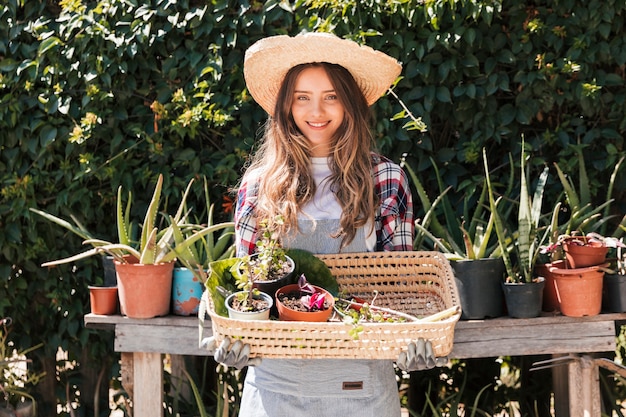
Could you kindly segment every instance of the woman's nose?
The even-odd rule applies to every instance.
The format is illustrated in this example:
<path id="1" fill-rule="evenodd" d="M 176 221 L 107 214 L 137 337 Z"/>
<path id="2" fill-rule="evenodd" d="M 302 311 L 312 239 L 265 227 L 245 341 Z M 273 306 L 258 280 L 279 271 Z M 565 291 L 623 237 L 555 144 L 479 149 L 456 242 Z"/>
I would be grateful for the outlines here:
<path id="1" fill-rule="evenodd" d="M 315 98 L 311 102 L 311 111 L 313 115 L 316 115 L 323 114 L 323 100 Z"/>

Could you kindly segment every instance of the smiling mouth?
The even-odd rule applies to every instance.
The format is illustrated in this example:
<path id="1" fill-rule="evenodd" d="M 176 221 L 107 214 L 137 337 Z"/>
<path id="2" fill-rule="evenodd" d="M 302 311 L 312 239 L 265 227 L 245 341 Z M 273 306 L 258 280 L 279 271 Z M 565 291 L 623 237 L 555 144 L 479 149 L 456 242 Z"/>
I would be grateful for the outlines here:
<path id="1" fill-rule="evenodd" d="M 308 125 L 314 128 L 320 128 L 328 125 L 329 123 L 330 125 L 330 121 L 326 121 L 328 122 L 307 122 Z"/>

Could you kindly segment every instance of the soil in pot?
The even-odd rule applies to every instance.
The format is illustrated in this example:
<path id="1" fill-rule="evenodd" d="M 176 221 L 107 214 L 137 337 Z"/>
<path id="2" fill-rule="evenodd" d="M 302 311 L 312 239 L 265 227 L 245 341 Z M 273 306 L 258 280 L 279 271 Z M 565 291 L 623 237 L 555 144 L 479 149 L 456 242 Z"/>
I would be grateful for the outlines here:
<path id="1" fill-rule="evenodd" d="M 263 279 L 253 276 L 252 278 L 253 284 L 253 288 L 257 288 L 261 291 L 274 297 L 277 290 L 291 283 L 293 279 L 295 268 L 295 262 L 289 257 L 287 257 L 287 263 L 284 264 L 282 269 L 270 279 Z M 251 270 L 254 269 L 254 263 L 257 262 L 257 254 L 250 256 L 250 262 Z M 277 315 L 276 303 L 274 298 L 274 305 L 272 308 L 272 314 Z"/>
<path id="2" fill-rule="evenodd" d="M 272 297 L 267 294 L 260 292 L 250 300 L 245 297 L 249 304 L 244 304 L 244 300 L 241 296 L 242 292 L 232 294 L 226 298 L 225 303 L 230 318 L 242 320 L 268 320 L 270 316 L 270 310 L 273 305 Z"/>
<path id="3" fill-rule="evenodd" d="M 298 321 L 321 322 L 327 321 L 331 315 L 334 302 L 333 296 L 321 287 L 313 286 L 317 293 L 321 293 L 325 296 L 322 306 L 314 306 L 310 308 L 303 304 L 302 297 L 308 294 L 300 290 L 299 284 L 292 284 L 279 289 L 276 293 L 276 300 L 279 319 L 285 321 Z"/>
<path id="4" fill-rule="evenodd" d="M 287 257 L 287 263 L 284 264 L 282 269 L 271 279 L 263 279 L 253 276 L 252 278 L 254 288 L 257 288 L 267 294 L 273 295 L 280 288 L 288 284 L 290 284 L 294 274 L 295 264 L 291 258 Z M 250 259 L 250 264 L 253 266 L 257 258 L 253 255 Z"/>

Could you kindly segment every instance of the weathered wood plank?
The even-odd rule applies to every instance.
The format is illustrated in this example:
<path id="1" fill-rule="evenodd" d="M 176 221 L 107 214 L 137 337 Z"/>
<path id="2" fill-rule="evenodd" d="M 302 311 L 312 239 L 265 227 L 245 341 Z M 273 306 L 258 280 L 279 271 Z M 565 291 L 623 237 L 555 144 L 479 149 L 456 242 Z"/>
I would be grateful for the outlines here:
<path id="1" fill-rule="evenodd" d="M 461 321 L 456 325 L 454 345 L 450 358 L 468 358 L 546 354 L 556 355 L 570 353 L 607 352 L 615 350 L 615 321 L 626 320 L 626 314 L 604 314 L 591 317 L 574 318 L 561 316 L 548 316 L 529 319 L 519 319 L 503 318 L 484 320 Z M 207 356 L 208 350 L 198 348 L 198 318 L 171 316 L 141 320 L 118 316 L 98 316 L 89 314 L 84 317 L 87 327 L 115 329 L 115 350 L 123 354 L 122 373 L 130 373 L 124 381 L 133 393 L 135 417 L 154 417 L 159 411 L 162 415 L 161 399 L 163 386 L 161 353 Z M 597 365 L 590 366 L 584 360 L 563 366 L 568 371 L 556 373 L 560 382 L 555 385 L 555 397 L 558 391 L 563 398 L 555 398 L 555 403 L 560 412 L 556 415 L 575 417 L 581 416 L 595 415 L 599 408 L 598 373 Z M 211 325 L 207 319 L 204 334 L 205 338 L 211 335 Z"/>
<path id="2" fill-rule="evenodd" d="M 198 327 L 184 327 L 169 325 L 162 325 L 158 326 L 152 325 L 122 324 L 117 324 L 115 331 L 115 351 L 122 352 L 143 352 L 164 353 L 184 355 L 209 356 L 209 352 L 205 349 L 198 348 Z M 208 337 L 212 334 L 211 327 L 205 327 L 204 337 Z"/>
<path id="3" fill-rule="evenodd" d="M 615 341 L 615 319 L 623 319 L 626 315 L 609 314 L 591 317 L 575 318 L 560 316 L 553 316 L 528 319 L 517 319 L 503 318 L 484 320 L 461 321 L 456 324 L 454 346 L 450 358 L 469 358 L 511 355 L 523 355 L 601 352 L 614 351 Z M 198 319 L 194 317 L 185 317 L 171 316 L 144 320 L 130 319 L 120 316 L 97 316 L 89 315 L 84 318 L 88 326 L 116 325 L 115 350 L 121 352 L 155 352 L 175 354 L 205 356 L 209 353 L 204 349 L 198 348 Z M 210 322 L 206 321 L 204 337 L 210 336 L 211 332 Z"/>
<path id="4" fill-rule="evenodd" d="M 481 326 L 471 325 L 465 325 L 461 322 L 456 326 L 453 350 L 450 356 L 456 358 L 471 358 L 507 355 L 511 356 L 545 354 L 600 352 L 611 351 L 615 349 L 615 327 L 613 321 L 564 322 L 558 323 L 544 323 L 538 322 L 532 325 L 521 326 L 514 320 L 499 321 L 484 321 Z"/>
<path id="5" fill-rule="evenodd" d="M 163 387 L 162 357 L 160 353 L 142 353 L 138 352 L 133 355 L 134 392 L 133 401 L 133 415 L 136 417 L 163 417 L 162 397 Z"/>
<path id="6" fill-rule="evenodd" d="M 599 375 L 598 366 L 594 363 L 594 359 L 588 356 L 584 355 L 579 360 L 571 362 L 568 366 L 569 394 L 569 417 L 582 417 L 601 416 L 601 410 Z"/>

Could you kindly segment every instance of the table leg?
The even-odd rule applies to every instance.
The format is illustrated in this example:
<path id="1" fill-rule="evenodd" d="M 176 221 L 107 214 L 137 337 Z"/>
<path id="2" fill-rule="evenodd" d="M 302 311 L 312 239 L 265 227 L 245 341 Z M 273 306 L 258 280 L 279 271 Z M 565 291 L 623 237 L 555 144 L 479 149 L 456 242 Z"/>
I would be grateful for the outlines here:
<path id="1" fill-rule="evenodd" d="M 592 417 L 601 415 L 601 401 L 599 381 L 599 369 L 593 358 L 587 355 L 583 355 L 579 359 L 568 364 L 569 395 L 570 417 Z"/>
<path id="2" fill-rule="evenodd" d="M 569 409 L 570 411 L 569 402 L 569 375 L 567 366 L 554 366 L 552 369 L 552 378 L 554 397 L 554 409 L 556 417 L 569 417 Z M 552 355 L 553 358 L 563 357 L 563 355 Z"/>
<path id="3" fill-rule="evenodd" d="M 133 374 L 134 379 L 133 414 L 134 417 L 163 417 L 163 363 L 161 353 L 133 352 Z"/>

